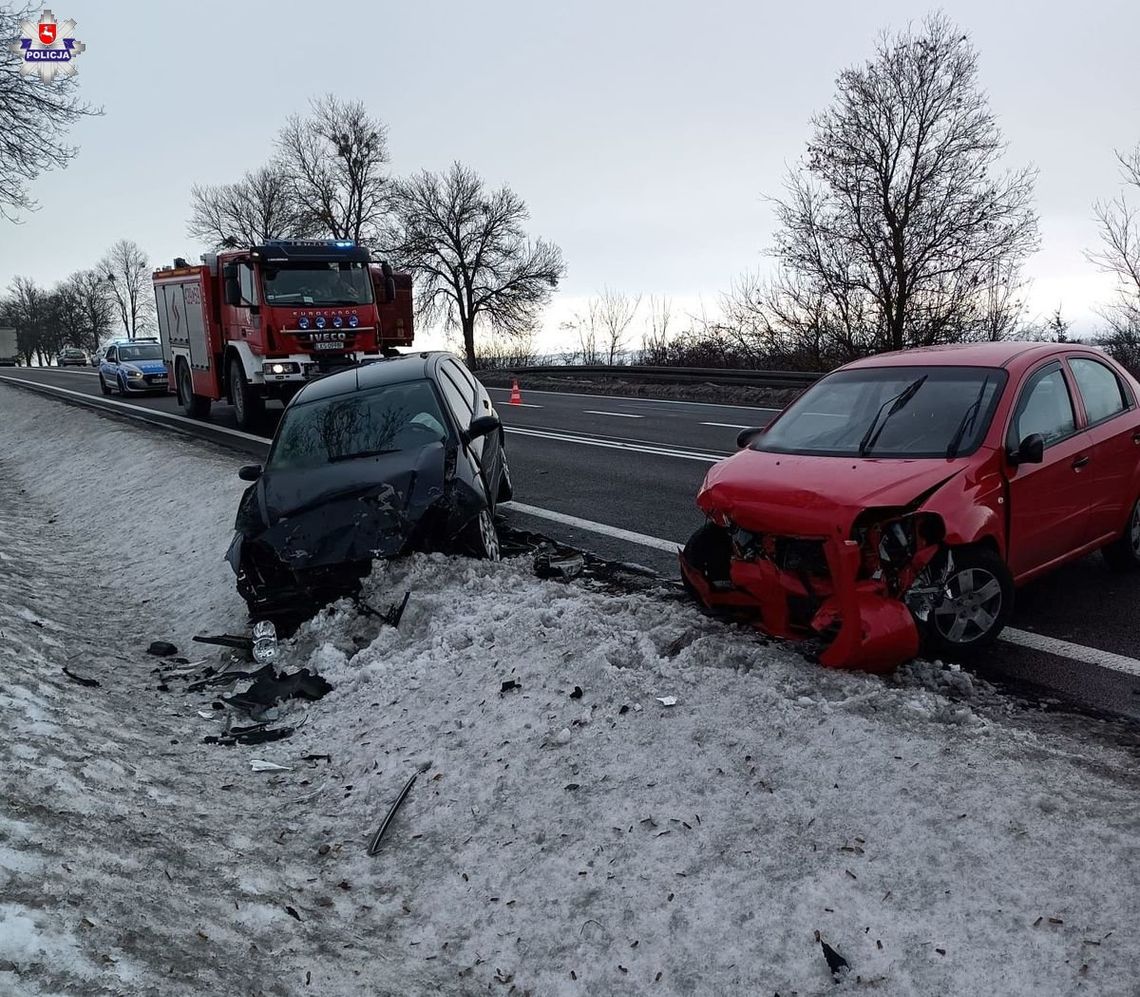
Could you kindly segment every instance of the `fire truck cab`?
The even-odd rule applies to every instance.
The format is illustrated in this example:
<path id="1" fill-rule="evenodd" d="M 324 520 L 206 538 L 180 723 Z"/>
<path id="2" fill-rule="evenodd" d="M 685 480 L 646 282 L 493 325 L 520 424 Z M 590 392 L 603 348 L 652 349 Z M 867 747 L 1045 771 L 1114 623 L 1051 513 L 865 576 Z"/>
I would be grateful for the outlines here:
<path id="1" fill-rule="evenodd" d="M 244 430 L 258 426 L 268 399 L 289 400 L 309 379 L 378 357 L 395 345 L 412 345 L 411 275 L 393 273 L 388 264 L 373 265 L 367 249 L 343 240 L 270 241 L 243 249 L 203 255 L 201 265 L 191 265 L 180 259 L 153 274 L 161 343 L 170 375 L 170 387 L 189 416 L 205 419 L 213 401 L 225 399 L 233 406 L 237 422 Z"/>

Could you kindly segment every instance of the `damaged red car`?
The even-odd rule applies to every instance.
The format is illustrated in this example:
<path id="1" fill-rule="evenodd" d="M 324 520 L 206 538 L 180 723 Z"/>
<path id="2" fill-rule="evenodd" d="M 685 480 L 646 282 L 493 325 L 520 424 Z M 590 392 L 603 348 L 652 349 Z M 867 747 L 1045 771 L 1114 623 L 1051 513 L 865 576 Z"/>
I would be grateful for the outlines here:
<path id="1" fill-rule="evenodd" d="M 958 658 L 993 642 L 1010 618 L 1016 586 L 1098 549 L 1113 569 L 1140 569 L 1140 384 L 1101 350 L 1069 344 L 987 343 L 911 350 L 856 361 L 822 378 L 762 429 L 744 430 L 737 441 L 742 450 L 710 468 L 696 501 L 708 519 L 680 554 L 685 585 L 708 607 L 744 613 L 775 637 L 814 640 L 823 665 L 887 672 L 920 652 Z"/>

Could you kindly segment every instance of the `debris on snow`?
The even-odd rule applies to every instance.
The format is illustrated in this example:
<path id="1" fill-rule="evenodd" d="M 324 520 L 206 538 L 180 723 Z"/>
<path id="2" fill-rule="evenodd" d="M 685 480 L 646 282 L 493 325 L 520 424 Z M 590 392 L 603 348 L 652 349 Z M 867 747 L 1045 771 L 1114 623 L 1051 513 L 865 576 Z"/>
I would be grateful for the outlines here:
<path id="1" fill-rule="evenodd" d="M 521 683 L 514 679 L 502 680 L 500 692 L 501 695 L 511 691 L 521 690 Z"/>
<path id="2" fill-rule="evenodd" d="M 850 969 L 849 962 L 827 943 L 822 938 L 818 929 L 814 935 L 820 945 L 829 970 L 833 978 L 837 981 L 841 975 Z"/>
<path id="3" fill-rule="evenodd" d="M 677 704 L 677 698 L 674 696 L 665 696 L 663 697 L 656 697 L 658 702 L 659 702 L 665 707 L 671 707 Z"/>
<path id="4" fill-rule="evenodd" d="M 404 801 L 420 773 L 416 772 L 408 779 L 400 793 L 390 808 L 381 824 L 369 842 L 366 853 L 370 856 L 375 855 L 378 850 L 383 836 L 393 819 L 397 811 Z"/>
<path id="5" fill-rule="evenodd" d="M 292 767 L 287 765 L 283 765 L 273 762 L 260 759 L 250 759 L 250 765 L 252 772 L 279 772 L 292 771 Z"/>
<path id="6" fill-rule="evenodd" d="M 101 683 L 95 679 L 78 675 L 65 666 L 62 669 L 64 675 L 74 682 L 82 686 L 94 688 L 101 686 Z"/>
<path id="7" fill-rule="evenodd" d="M 173 644 L 166 641 L 157 640 L 150 643 L 146 653 L 160 657 L 169 657 L 177 654 L 179 649 Z"/>

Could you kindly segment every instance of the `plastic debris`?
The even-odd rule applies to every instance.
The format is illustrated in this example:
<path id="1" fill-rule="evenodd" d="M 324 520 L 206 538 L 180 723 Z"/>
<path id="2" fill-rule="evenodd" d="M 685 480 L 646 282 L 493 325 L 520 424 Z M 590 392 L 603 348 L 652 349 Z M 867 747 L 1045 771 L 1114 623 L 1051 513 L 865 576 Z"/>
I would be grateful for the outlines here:
<path id="1" fill-rule="evenodd" d="M 75 683 L 85 687 L 100 687 L 101 683 L 97 680 L 79 675 L 73 672 L 65 666 L 62 670 L 65 676 Z"/>
<path id="2" fill-rule="evenodd" d="M 820 932 L 816 931 L 815 936 L 820 945 L 829 970 L 834 980 L 838 982 L 842 974 L 850 969 L 849 962 L 820 937 Z"/>
<path id="3" fill-rule="evenodd" d="M 410 591 L 406 591 L 400 604 L 393 604 L 387 611 L 382 612 L 375 609 L 358 596 L 355 600 L 355 604 L 358 610 L 365 615 L 376 618 L 393 627 L 398 627 L 410 598 Z"/>
<path id="4" fill-rule="evenodd" d="M 500 693 L 504 694 L 511 691 L 521 690 L 521 685 L 517 680 L 512 679 L 502 681 Z"/>
<path id="5" fill-rule="evenodd" d="M 292 767 L 260 759 L 251 759 L 250 764 L 251 770 L 255 772 L 267 772 L 292 771 Z"/>
<path id="6" fill-rule="evenodd" d="M 656 697 L 658 701 L 665 707 L 673 707 L 677 702 L 676 696 L 665 696 L 663 697 Z"/>
<path id="7" fill-rule="evenodd" d="M 161 657 L 169 657 L 177 654 L 178 650 L 176 646 L 169 642 L 156 640 L 151 643 L 147 650 L 149 654 Z"/>
<path id="8" fill-rule="evenodd" d="M 410 791 L 418 776 L 418 771 L 411 776 L 390 808 L 381 824 L 370 841 L 367 850 L 369 856 L 376 854 L 384 834 L 391 823 L 396 813 Z"/>

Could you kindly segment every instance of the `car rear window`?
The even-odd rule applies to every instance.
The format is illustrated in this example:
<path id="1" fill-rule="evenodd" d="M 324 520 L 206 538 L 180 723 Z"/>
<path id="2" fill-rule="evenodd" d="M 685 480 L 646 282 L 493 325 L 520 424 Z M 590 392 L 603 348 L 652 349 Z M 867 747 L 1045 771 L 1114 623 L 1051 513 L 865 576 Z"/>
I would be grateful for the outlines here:
<path id="1" fill-rule="evenodd" d="M 1128 406 L 1121 383 L 1115 373 L 1104 364 L 1091 359 L 1081 358 L 1071 358 L 1069 363 L 1083 400 L 1089 424 L 1100 422 L 1125 410 Z"/>
<path id="2" fill-rule="evenodd" d="M 269 469 L 303 469 L 395 451 L 414 449 L 445 440 L 448 435 L 447 425 L 431 383 L 424 379 L 386 385 L 381 387 L 290 406 L 283 416 L 267 465 Z"/>

